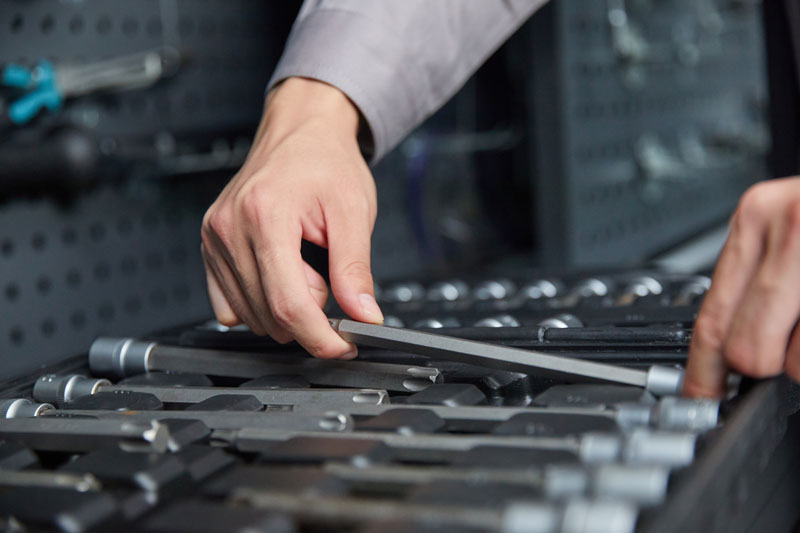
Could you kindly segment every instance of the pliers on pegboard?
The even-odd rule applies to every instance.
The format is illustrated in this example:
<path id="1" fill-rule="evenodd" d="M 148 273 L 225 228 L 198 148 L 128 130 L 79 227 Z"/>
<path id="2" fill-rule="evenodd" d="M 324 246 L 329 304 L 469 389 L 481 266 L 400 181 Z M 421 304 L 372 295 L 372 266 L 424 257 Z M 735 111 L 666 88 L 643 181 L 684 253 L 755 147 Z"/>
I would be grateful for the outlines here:
<path id="1" fill-rule="evenodd" d="M 54 65 L 43 59 L 32 68 L 16 64 L 6 64 L 0 72 L 0 89 L 9 96 L 0 97 L 0 112 L 3 126 L 22 126 L 29 123 L 43 110 L 58 111 L 66 100 L 98 92 L 131 90 L 149 87 L 162 78 L 173 75 L 179 68 L 182 58 L 180 53 L 174 48 L 163 47 L 158 49 L 110 58 L 90 63 Z"/>

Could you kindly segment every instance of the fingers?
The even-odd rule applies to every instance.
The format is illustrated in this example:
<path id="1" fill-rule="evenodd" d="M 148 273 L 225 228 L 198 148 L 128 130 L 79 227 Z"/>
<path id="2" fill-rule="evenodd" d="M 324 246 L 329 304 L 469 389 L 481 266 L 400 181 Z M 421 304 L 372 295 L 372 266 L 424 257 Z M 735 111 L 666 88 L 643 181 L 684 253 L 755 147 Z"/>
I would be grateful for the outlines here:
<path id="1" fill-rule="evenodd" d="M 219 288 L 235 316 L 244 321 L 253 332 L 263 336 L 267 332 L 246 298 L 237 278 L 226 261 L 215 258 L 215 253 L 208 249 L 204 244 L 202 250 L 206 267 L 211 270 Z M 220 315 L 217 315 L 218 320 L 225 325 L 220 319 Z M 211 287 L 209 283 L 209 291 L 211 296 Z M 212 306 L 214 301 L 212 298 Z"/>
<path id="2" fill-rule="evenodd" d="M 760 206 L 753 206 L 754 202 L 745 196 L 732 219 L 730 234 L 721 254 L 713 278 L 712 286 L 706 295 L 694 327 L 684 385 L 684 393 L 689 396 L 716 397 L 724 395 L 727 373 L 727 366 L 724 355 L 725 344 L 734 314 L 761 259 L 762 253 L 762 237 L 766 223 L 760 216 Z"/>
<path id="3" fill-rule="evenodd" d="M 205 267 L 207 284 L 211 305 L 217 320 L 220 324 L 231 327 L 242 322 L 231 307 L 227 300 L 211 267 L 206 259 L 204 250 L 201 244 L 201 252 Z"/>
<path id="4" fill-rule="evenodd" d="M 787 213 L 781 224 L 772 224 L 767 239 L 767 250 L 760 268 L 752 280 L 732 321 L 729 335 L 724 347 L 727 362 L 731 367 L 745 375 L 756 377 L 766 377 L 778 374 L 783 370 L 788 345 L 800 311 L 800 300 L 786 295 L 796 295 L 800 289 L 800 264 L 797 260 L 800 252 L 800 218 L 793 223 L 791 214 Z"/>
<path id="5" fill-rule="evenodd" d="M 298 224 L 287 223 L 285 227 L 277 228 L 273 225 L 267 233 L 262 227 L 260 238 L 255 240 L 256 257 L 262 283 L 262 289 L 267 298 L 270 312 L 276 323 L 301 344 L 312 355 L 322 358 L 354 358 L 357 352 L 355 346 L 345 341 L 331 328 L 325 315 L 320 306 L 323 281 L 302 259 L 300 252 L 300 246 L 302 231 Z M 291 220 L 289 217 L 273 217 L 272 222 Z"/>
<path id="6" fill-rule="evenodd" d="M 372 222 L 366 208 L 363 213 L 338 211 L 330 211 L 325 215 L 328 228 L 329 256 L 329 269 L 332 288 L 337 301 L 343 310 L 351 317 L 359 321 L 379 324 L 383 323 L 383 315 L 374 297 L 374 286 L 370 264 L 370 251 Z"/>
<path id="7" fill-rule="evenodd" d="M 327 285 L 323 277 L 306 262 L 304 260 L 303 263 L 304 269 L 310 292 L 316 303 L 320 308 L 324 308 L 328 298 L 329 293 Z"/>

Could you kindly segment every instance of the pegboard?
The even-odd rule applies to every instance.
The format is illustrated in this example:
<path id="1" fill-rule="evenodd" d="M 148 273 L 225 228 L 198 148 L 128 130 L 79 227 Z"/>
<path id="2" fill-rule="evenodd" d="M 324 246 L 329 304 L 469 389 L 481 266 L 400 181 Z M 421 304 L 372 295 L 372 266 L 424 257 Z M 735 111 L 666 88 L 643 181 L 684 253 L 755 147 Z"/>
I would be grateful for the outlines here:
<path id="1" fill-rule="evenodd" d="M 176 75 L 147 90 L 86 98 L 68 105 L 64 112 L 68 120 L 119 142 L 132 137 L 152 137 L 165 131 L 178 138 L 212 136 L 249 127 L 258 118 L 268 77 L 278 58 L 298 2 L 255 2 L 247 0 L 195 0 L 79 1 L 57 2 L 35 0 L 4 2 L 0 11 L 0 64 L 13 61 L 30 66 L 45 57 L 55 64 L 87 61 L 170 46 L 180 51 L 186 59 Z"/>
<path id="2" fill-rule="evenodd" d="M 90 189 L 71 192 L 68 196 L 4 197 L 0 202 L 0 356 L 4 376 L 15 376 L 84 352 L 97 335 L 139 335 L 211 316 L 199 250 L 201 216 L 230 177 L 231 170 L 174 179 L 136 173 L 137 179 L 102 181 Z M 88 61 L 172 45 L 188 59 L 175 76 L 144 90 L 93 96 L 67 104 L 57 118 L 94 132 L 105 156 L 115 157 L 115 147 L 158 148 L 165 135 L 178 142 L 250 137 L 260 119 L 266 82 L 279 56 L 299 2 L 266 3 L 243 0 L 44 1 L 5 1 L 0 8 L 0 64 L 11 61 L 31 65 L 44 58 L 56 64 Z"/>
<path id="3" fill-rule="evenodd" d="M 85 194 L 72 205 L 66 207 L 42 200 L 7 205 L 0 212 L 0 353 L 4 375 L 16 375 L 85 351 L 97 335 L 141 335 L 154 330 L 210 316 L 199 249 L 199 226 L 204 206 L 210 201 L 198 182 L 165 187 L 158 184 L 132 184 L 123 189 L 105 188 Z"/>
<path id="4" fill-rule="evenodd" d="M 534 59 L 530 67 L 532 139 L 538 204 L 536 223 L 543 256 L 549 263 L 581 266 L 636 263 L 726 219 L 743 191 L 751 184 L 766 177 L 765 156 L 768 149 L 764 48 L 759 3 L 722 0 L 672 0 L 664 3 L 645 0 L 566 0 L 552 3 L 534 17 L 530 29 Z"/>

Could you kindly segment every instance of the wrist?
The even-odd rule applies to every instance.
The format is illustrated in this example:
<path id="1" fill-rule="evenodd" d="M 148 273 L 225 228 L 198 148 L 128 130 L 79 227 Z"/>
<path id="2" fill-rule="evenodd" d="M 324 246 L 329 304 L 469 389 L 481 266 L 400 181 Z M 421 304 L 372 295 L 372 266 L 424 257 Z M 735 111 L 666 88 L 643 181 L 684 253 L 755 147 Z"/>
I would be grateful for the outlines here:
<path id="1" fill-rule="evenodd" d="M 358 134 L 359 120 L 359 111 L 346 95 L 334 86 L 313 79 L 294 77 L 285 80 L 271 90 L 267 98 L 264 114 L 258 137 L 267 132 L 280 138 L 305 123 L 316 122 L 322 124 L 334 134 L 355 140 Z"/>

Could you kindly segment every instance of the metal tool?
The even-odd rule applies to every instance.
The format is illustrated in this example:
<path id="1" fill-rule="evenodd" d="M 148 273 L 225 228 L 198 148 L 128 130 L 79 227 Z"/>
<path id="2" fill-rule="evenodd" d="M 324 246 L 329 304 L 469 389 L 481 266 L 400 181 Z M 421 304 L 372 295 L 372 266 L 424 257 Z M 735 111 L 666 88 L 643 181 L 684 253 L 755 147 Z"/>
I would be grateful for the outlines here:
<path id="1" fill-rule="evenodd" d="M 324 406 L 326 410 L 345 409 L 355 404 L 377 405 L 388 403 L 389 397 L 385 390 L 363 389 L 287 389 L 261 390 L 224 387 L 167 387 L 140 385 L 111 385 L 108 380 L 92 378 L 78 375 L 67 375 L 61 376 L 49 374 L 40 377 L 34 385 L 33 396 L 38 400 L 61 405 L 81 396 L 101 391 L 131 391 L 149 393 L 166 403 L 191 404 L 200 402 L 219 395 L 241 395 L 254 396 L 265 405 L 275 405 L 290 406 L 298 404 Z"/>
<path id="2" fill-rule="evenodd" d="M 683 370 L 670 367 L 652 366 L 646 371 L 557 356 L 539 352 L 483 343 L 435 334 L 363 323 L 345 319 L 330 319 L 331 326 L 347 341 L 380 348 L 405 351 L 442 359 L 450 360 L 498 369 L 529 373 L 533 375 L 571 380 L 609 382 L 642 387 L 656 395 L 678 395 L 682 389 Z"/>
<path id="3" fill-rule="evenodd" d="M 36 417 L 49 410 L 54 409 L 53 405 L 46 403 L 34 403 L 26 399 L 18 398 L 16 399 L 6 399 L 0 400 L 0 417 L 9 418 L 15 418 Z"/>
<path id="4" fill-rule="evenodd" d="M 123 377 L 155 371 L 173 371 L 231 377 L 254 378 L 268 375 L 289 374 L 302 376 L 312 384 L 329 386 L 376 389 L 404 392 L 416 392 L 442 380 L 439 370 L 435 368 L 372 362 L 324 360 L 294 356 L 177 347 L 129 338 L 98 338 L 92 343 L 89 353 L 89 363 L 93 373 L 102 376 Z"/>
<path id="5" fill-rule="evenodd" d="M 575 415 L 605 417 L 611 418 L 623 429 L 632 429 L 638 427 L 651 427 L 667 431 L 680 431 L 705 432 L 717 426 L 719 417 L 719 402 L 715 400 L 699 400 L 679 398 L 664 398 L 653 406 L 634 403 L 619 404 L 606 409 L 591 407 L 510 407 L 464 406 L 454 407 L 438 405 L 354 405 L 343 411 L 349 415 L 362 416 L 377 416 L 395 409 L 429 411 L 444 419 L 453 421 L 466 420 L 501 422 L 505 421 L 516 415 L 529 413 L 556 414 L 567 416 Z M 320 414 L 320 406 L 312 405 L 294 405 L 291 411 L 299 413 Z"/>
<path id="6" fill-rule="evenodd" d="M 654 505 L 662 502 L 666 496 L 669 474 L 669 470 L 663 467 L 635 467 L 612 464 L 599 465 L 593 468 L 567 464 L 507 469 L 456 466 L 372 465 L 366 468 L 343 463 L 328 463 L 323 467 L 326 471 L 353 484 L 357 483 L 367 490 L 371 487 L 377 487 L 418 485 L 446 481 L 469 484 L 482 483 L 494 483 L 525 486 L 538 491 L 550 499 L 563 499 L 583 496 L 625 500 L 641 505 Z"/>
<path id="7" fill-rule="evenodd" d="M 62 64 L 54 66 L 45 60 L 40 61 L 34 68 L 30 69 L 21 65 L 11 64 L 4 66 L 0 73 L 0 86 L 10 87 L 24 93 L 20 97 L 7 105 L 7 117 L 14 125 L 21 125 L 31 121 L 44 107 L 54 112 L 60 108 L 64 100 L 101 91 L 118 91 L 138 89 L 148 87 L 160 79 L 174 74 L 180 65 L 182 58 L 177 50 L 166 46 L 158 49 L 135 53 L 83 64 Z"/>
<path id="8" fill-rule="evenodd" d="M 293 431 L 324 431 L 339 432 L 352 430 L 354 424 L 351 416 L 335 411 L 328 411 L 319 415 L 277 411 L 241 412 L 197 411 L 166 410 L 160 411 L 108 411 L 61 409 L 46 412 L 41 418 L 53 416 L 79 416 L 96 417 L 102 419 L 127 420 L 142 422 L 154 420 L 198 420 L 210 429 L 241 429 L 247 427 Z"/>
<path id="9" fill-rule="evenodd" d="M 0 476 L 0 487 L 24 487 L 47 488 L 70 489 L 78 492 L 97 491 L 101 490 L 102 486 L 98 479 L 90 473 L 79 474 L 58 472 L 42 471 L 12 471 L 4 470 Z"/>
<path id="10" fill-rule="evenodd" d="M 450 453 L 467 451 L 479 446 L 488 446 L 521 449 L 542 450 L 561 450 L 573 453 L 586 464 L 600 464 L 621 461 L 630 465 L 645 465 L 671 467 L 682 467 L 691 464 L 694 457 L 696 435 L 689 433 L 655 432 L 644 429 L 637 429 L 624 436 L 602 433 L 585 433 L 577 437 L 540 437 L 438 434 L 421 434 L 405 435 L 387 432 L 362 432 L 338 433 L 281 431 L 268 429 L 246 428 L 231 433 L 222 431 L 214 433 L 214 437 L 231 442 L 238 450 L 246 452 L 258 452 L 267 450 L 272 443 L 286 441 L 295 437 L 363 439 L 383 442 L 394 449 L 406 452 L 408 458 L 425 457 L 429 451 Z"/>
<path id="11" fill-rule="evenodd" d="M 55 451 L 71 451 L 82 452 L 107 447 L 118 447 L 126 451 L 144 451 L 165 452 L 169 446 L 170 437 L 168 427 L 156 421 L 149 422 L 81 419 L 65 419 L 45 417 L 29 418 L 0 419 L 0 440 L 20 442 L 36 450 Z"/>
<path id="12" fill-rule="evenodd" d="M 594 501 L 576 500 L 561 504 L 535 501 L 509 504 L 498 509 L 461 506 L 456 505 L 398 502 L 366 498 L 309 495 L 299 497 L 295 494 L 251 488 L 240 488 L 233 493 L 233 500 L 250 506 L 284 512 L 301 517 L 305 521 L 340 525 L 382 520 L 412 520 L 418 524 L 433 523 L 446 530 L 457 526 L 484 531 L 508 533 L 586 533 L 597 530 L 598 524 L 603 524 L 605 533 L 633 532 L 637 514 L 634 505 L 612 501 Z"/>

